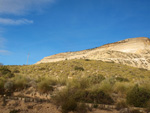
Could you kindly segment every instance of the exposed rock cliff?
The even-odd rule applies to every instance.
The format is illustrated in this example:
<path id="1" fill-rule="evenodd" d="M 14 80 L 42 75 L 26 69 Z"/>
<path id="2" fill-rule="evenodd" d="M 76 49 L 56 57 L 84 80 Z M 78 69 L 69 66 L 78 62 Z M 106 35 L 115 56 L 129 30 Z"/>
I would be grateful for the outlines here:
<path id="1" fill-rule="evenodd" d="M 80 51 L 75 52 L 71 52 L 61 53 L 54 55 L 46 57 L 40 61 L 35 64 L 43 63 L 54 62 L 65 60 L 74 59 L 83 59 L 100 60 L 105 61 L 118 63 L 127 65 L 140 68 L 149 69 L 150 71 L 150 39 L 145 37 L 139 37 L 137 38 L 132 38 L 124 40 L 117 42 L 104 45 L 97 48 Z"/>

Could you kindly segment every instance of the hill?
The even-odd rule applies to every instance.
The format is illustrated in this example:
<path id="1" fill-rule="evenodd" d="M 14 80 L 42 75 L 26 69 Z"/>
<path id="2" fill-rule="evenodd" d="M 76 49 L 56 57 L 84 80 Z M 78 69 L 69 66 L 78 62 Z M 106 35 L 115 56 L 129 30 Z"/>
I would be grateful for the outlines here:
<path id="1" fill-rule="evenodd" d="M 81 51 L 73 52 L 60 53 L 58 54 L 46 57 L 40 61 L 36 63 L 36 64 L 52 62 L 56 62 L 61 61 L 73 59 L 83 59 L 98 60 L 110 62 L 114 62 L 116 63 L 123 64 L 135 67 L 142 68 L 150 70 L 150 39 L 146 37 L 140 37 L 136 38 L 132 38 L 120 41 L 113 43 L 107 44 L 93 49 L 89 49 Z"/>

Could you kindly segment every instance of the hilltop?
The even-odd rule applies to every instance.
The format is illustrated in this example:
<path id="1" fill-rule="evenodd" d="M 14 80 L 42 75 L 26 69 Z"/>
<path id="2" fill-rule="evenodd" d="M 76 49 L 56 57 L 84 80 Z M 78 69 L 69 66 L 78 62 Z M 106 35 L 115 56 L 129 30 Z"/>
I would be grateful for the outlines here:
<path id="1" fill-rule="evenodd" d="M 131 38 L 120 41 L 113 43 L 107 44 L 93 49 L 89 49 L 81 51 L 73 52 L 69 52 L 61 53 L 46 57 L 40 61 L 36 63 L 36 64 L 52 62 L 56 62 L 61 61 L 75 59 L 83 59 L 98 60 L 110 62 L 114 62 L 116 63 L 123 64 L 135 67 L 142 68 L 150 70 L 150 39 L 146 37 L 140 37 L 136 38 Z"/>

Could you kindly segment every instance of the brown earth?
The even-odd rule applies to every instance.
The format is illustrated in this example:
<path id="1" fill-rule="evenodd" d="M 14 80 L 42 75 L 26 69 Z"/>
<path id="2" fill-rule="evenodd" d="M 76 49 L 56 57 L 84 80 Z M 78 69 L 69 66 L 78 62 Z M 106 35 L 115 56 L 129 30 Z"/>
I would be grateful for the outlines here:
<path id="1" fill-rule="evenodd" d="M 0 113 L 10 113 L 10 111 L 17 110 L 18 112 L 19 113 L 61 113 L 61 110 L 54 105 L 55 104 L 45 102 L 43 103 L 28 102 L 26 103 L 20 100 L 11 100 L 7 101 L 6 105 L 5 106 L 1 105 L 3 104 L 2 97 L 0 100 Z M 92 111 L 88 111 L 87 113 L 119 113 L 119 111 L 115 110 L 116 109 L 106 110 L 96 109 L 92 109 Z M 72 113 L 74 112 L 69 112 Z"/>

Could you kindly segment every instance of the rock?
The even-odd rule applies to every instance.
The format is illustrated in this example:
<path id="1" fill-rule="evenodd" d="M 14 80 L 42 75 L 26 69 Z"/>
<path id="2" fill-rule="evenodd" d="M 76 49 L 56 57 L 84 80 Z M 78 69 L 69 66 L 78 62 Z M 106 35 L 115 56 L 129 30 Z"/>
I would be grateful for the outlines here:
<path id="1" fill-rule="evenodd" d="M 130 113 L 130 112 L 129 108 L 124 108 L 120 110 L 119 113 Z"/>
<path id="2" fill-rule="evenodd" d="M 59 106 L 56 108 L 60 111 L 62 111 L 62 107 L 60 106 Z"/>

